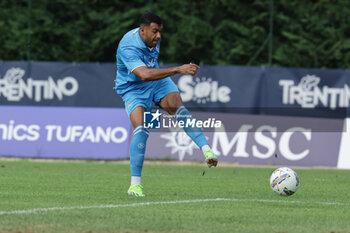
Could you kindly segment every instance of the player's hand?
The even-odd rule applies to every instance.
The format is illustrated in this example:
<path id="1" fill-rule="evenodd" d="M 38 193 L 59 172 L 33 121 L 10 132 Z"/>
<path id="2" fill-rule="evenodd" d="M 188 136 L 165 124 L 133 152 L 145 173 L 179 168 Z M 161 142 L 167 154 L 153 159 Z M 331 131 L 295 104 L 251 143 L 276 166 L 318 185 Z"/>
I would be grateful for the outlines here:
<path id="1" fill-rule="evenodd" d="M 197 65 L 192 63 L 188 64 L 185 64 L 181 66 L 178 67 L 178 73 L 182 74 L 186 74 L 195 75 L 197 71 L 198 68 L 201 68 Z"/>

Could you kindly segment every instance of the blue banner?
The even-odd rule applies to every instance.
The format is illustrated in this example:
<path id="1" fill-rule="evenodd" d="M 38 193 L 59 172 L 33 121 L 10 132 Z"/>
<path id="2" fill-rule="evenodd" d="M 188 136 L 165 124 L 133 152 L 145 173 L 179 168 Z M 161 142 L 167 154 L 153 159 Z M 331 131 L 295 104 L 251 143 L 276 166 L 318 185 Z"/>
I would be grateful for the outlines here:
<path id="1" fill-rule="evenodd" d="M 110 63 L 76 63 L 54 62 L 0 62 L 0 105 L 20 105 L 43 106 L 71 106 L 94 107 L 124 107 L 123 100 L 113 91 L 116 66 Z"/>
<path id="2" fill-rule="evenodd" d="M 329 117 L 344 118 L 349 109 L 350 99 L 350 70 L 290 68 L 260 67 L 203 65 L 195 76 L 187 75 L 176 75 L 172 78 L 178 87 L 185 105 L 195 111 L 223 112 L 282 115 L 295 115 L 319 117 Z M 58 106 L 103 107 L 124 107 L 124 103 L 113 89 L 116 70 L 116 65 L 111 63 L 75 63 L 53 62 L 0 62 L 0 105 Z"/>

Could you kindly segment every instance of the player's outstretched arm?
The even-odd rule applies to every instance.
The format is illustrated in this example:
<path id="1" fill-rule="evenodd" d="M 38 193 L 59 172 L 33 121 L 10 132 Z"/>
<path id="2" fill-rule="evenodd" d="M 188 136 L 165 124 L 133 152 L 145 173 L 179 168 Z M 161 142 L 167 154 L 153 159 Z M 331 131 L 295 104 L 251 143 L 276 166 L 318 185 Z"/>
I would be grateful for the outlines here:
<path id="1" fill-rule="evenodd" d="M 177 74 L 186 74 L 195 75 L 199 66 L 191 63 L 192 64 L 185 64 L 181 66 L 174 67 L 168 68 L 159 68 L 161 69 L 155 68 L 149 68 L 145 66 L 141 66 L 136 68 L 131 72 L 133 73 L 137 76 L 143 81 L 153 81 L 158 80 Z"/>

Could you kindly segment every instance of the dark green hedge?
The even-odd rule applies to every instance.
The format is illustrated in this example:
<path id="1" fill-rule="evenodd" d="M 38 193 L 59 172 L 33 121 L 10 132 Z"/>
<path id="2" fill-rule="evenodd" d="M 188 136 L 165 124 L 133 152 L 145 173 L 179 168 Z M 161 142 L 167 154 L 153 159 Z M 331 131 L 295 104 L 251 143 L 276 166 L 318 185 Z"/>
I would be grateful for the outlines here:
<path id="1" fill-rule="evenodd" d="M 26 60 L 28 56 L 28 35 L 31 35 L 30 60 L 61 61 L 85 61 L 114 62 L 116 47 L 123 34 L 137 26 L 138 17 L 150 8 L 163 18 L 164 26 L 160 61 L 164 63 L 184 63 L 192 61 L 208 64 L 262 65 L 268 64 L 268 43 L 262 46 L 269 34 L 270 0 L 150 0 L 146 1 L 138 0 L 31 0 L 31 32 L 28 28 L 29 9 L 28 4 L 30 0 L 0 0 L 0 60 Z M 272 55 L 271 65 L 279 66 L 343 68 L 350 68 L 350 0 L 293 1 L 287 0 L 274 0 L 274 9 Z"/>

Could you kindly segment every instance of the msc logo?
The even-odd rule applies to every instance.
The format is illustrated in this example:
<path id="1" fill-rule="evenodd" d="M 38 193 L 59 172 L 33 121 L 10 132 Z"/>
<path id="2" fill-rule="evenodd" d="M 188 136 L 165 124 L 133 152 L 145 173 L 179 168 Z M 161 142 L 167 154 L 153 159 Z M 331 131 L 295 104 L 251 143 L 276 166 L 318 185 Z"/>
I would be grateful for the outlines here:
<path id="1" fill-rule="evenodd" d="M 148 128 L 157 129 L 161 128 L 161 114 L 158 109 L 156 112 L 144 112 L 144 128 Z"/>

